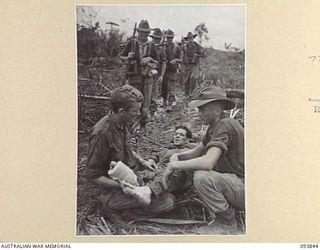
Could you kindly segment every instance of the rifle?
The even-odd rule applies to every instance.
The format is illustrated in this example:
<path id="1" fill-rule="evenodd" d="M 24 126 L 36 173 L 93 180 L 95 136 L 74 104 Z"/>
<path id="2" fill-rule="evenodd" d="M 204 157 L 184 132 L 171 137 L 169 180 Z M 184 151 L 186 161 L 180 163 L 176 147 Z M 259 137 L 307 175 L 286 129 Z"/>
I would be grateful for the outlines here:
<path id="1" fill-rule="evenodd" d="M 135 22 L 134 31 L 133 29 L 133 34 L 132 38 L 133 42 L 131 46 L 131 52 L 135 52 L 136 47 L 135 38 L 137 23 L 138 22 Z"/>
<path id="2" fill-rule="evenodd" d="M 137 74 L 137 60 L 135 59 L 130 58 L 128 62 L 128 69 L 127 74 L 129 75 L 133 75 Z M 135 21 L 135 24 L 133 32 L 131 48 L 129 53 L 135 53 L 136 51 L 136 42 L 135 37 L 137 24 Z"/>

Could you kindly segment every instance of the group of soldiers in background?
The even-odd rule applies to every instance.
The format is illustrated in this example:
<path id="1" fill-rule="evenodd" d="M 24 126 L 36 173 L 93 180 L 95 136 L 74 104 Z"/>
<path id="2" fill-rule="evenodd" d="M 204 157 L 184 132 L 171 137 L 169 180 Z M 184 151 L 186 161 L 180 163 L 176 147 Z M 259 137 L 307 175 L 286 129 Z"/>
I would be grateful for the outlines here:
<path id="1" fill-rule="evenodd" d="M 203 52 L 203 48 L 193 40 L 198 35 L 188 32 L 179 45 L 172 42 L 175 35 L 173 31 L 169 29 L 163 32 L 158 28 L 151 29 L 147 20 L 141 20 L 138 26 L 134 28 L 133 37 L 127 43 L 119 55 L 122 60 L 126 62 L 127 66 L 127 83 L 141 91 L 144 96 L 144 100 L 141 109 L 141 116 L 138 123 L 138 127 L 144 128 L 148 121 L 153 120 L 156 111 L 158 107 L 157 101 L 162 98 L 163 107 L 166 111 L 170 112 L 175 104 L 175 90 L 178 79 L 178 71 L 182 72 L 182 80 L 181 85 L 183 86 L 186 97 L 190 97 L 195 86 L 193 78 Z M 149 35 L 152 39 L 150 42 L 148 38 Z"/>

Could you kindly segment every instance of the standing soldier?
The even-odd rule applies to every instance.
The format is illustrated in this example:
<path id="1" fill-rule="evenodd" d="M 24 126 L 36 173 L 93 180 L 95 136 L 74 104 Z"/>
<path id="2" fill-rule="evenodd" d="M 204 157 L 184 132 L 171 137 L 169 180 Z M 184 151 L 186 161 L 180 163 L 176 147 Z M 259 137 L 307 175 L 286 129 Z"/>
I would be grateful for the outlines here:
<path id="1" fill-rule="evenodd" d="M 183 83 L 185 90 L 186 97 L 190 97 L 191 94 L 195 87 L 196 81 L 196 76 L 199 70 L 199 64 L 200 60 L 199 60 L 202 55 L 203 51 L 203 49 L 199 44 L 194 41 L 194 38 L 198 35 L 191 33 L 193 32 L 188 32 L 187 36 L 184 37 L 185 44 L 184 42 L 182 49 L 183 67 Z"/>
<path id="2" fill-rule="evenodd" d="M 156 101 L 158 97 L 159 91 L 159 85 L 160 87 L 163 80 L 167 65 L 166 66 L 167 60 L 167 56 L 164 47 L 160 44 L 162 37 L 163 39 L 163 34 L 161 30 L 159 28 L 155 28 L 153 32 L 153 33 L 149 36 L 152 37 L 152 41 L 156 46 L 159 56 L 159 60 L 160 65 L 159 74 L 155 75 L 154 78 L 152 93 L 151 103 L 150 108 L 151 120 L 153 116 L 157 109 L 157 105 Z"/>
<path id="3" fill-rule="evenodd" d="M 135 124 L 136 130 L 140 127 L 144 128 L 148 120 L 149 116 L 149 111 L 151 99 L 153 82 L 153 75 L 157 74 L 158 63 L 159 61 L 159 57 L 156 46 L 152 43 L 148 41 L 148 37 L 150 33 L 151 29 L 147 20 L 141 20 L 137 28 L 134 29 L 133 38 L 129 40 L 124 49 L 120 54 L 121 59 L 127 62 L 127 78 L 128 84 L 133 86 L 138 89 L 143 93 L 144 97 L 144 101 L 141 108 L 141 116 L 139 120 L 139 124 Z M 135 30 L 138 34 L 136 39 L 135 37 Z"/>
<path id="4" fill-rule="evenodd" d="M 173 43 L 174 33 L 172 30 L 168 29 L 165 33 L 166 42 L 165 45 L 165 51 L 167 55 L 167 66 L 165 75 L 163 80 L 162 89 L 162 94 L 161 94 L 163 99 L 164 105 L 165 107 L 167 104 L 167 111 L 171 111 L 172 107 L 173 102 L 174 104 L 175 98 L 174 91 L 176 82 L 177 80 L 177 73 L 178 65 L 182 62 L 181 57 L 181 51 L 179 47 Z"/>

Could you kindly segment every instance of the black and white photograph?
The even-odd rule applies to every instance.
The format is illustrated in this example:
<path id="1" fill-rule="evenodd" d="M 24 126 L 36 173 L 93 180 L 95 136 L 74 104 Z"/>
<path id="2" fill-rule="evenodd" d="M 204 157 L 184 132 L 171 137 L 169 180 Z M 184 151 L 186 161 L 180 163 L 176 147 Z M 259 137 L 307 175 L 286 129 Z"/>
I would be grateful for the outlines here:
<path id="1" fill-rule="evenodd" d="M 75 14 L 77 101 L 77 157 L 76 236 L 149 235 L 246 235 L 245 118 L 246 4 L 238 4 L 176 5 L 75 5 Z"/>

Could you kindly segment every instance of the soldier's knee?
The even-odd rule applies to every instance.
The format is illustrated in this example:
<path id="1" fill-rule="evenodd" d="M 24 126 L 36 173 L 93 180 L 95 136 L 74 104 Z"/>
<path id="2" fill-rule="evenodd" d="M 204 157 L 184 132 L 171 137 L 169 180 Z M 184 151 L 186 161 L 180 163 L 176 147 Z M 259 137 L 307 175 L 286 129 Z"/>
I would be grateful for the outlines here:
<path id="1" fill-rule="evenodd" d="M 193 179 L 195 189 L 198 190 L 202 188 L 202 187 L 208 183 L 208 171 L 204 170 L 198 170 L 194 172 L 194 176 Z"/>
<path id="2" fill-rule="evenodd" d="M 163 193 L 153 202 L 149 208 L 151 212 L 152 211 L 158 213 L 164 213 L 170 211 L 175 208 L 176 203 L 176 199 L 174 195 L 170 193 Z"/>
<path id="3" fill-rule="evenodd" d="M 163 209 L 167 211 L 174 209 L 176 204 L 176 199 L 174 195 L 170 193 L 164 193 L 164 201 L 166 201 L 162 204 L 164 205 Z"/>
<path id="4" fill-rule="evenodd" d="M 220 186 L 221 182 L 221 177 L 219 172 L 213 171 L 199 170 L 194 172 L 194 186 L 196 190 L 201 190 L 209 186 L 212 187 L 216 186 Z"/>

